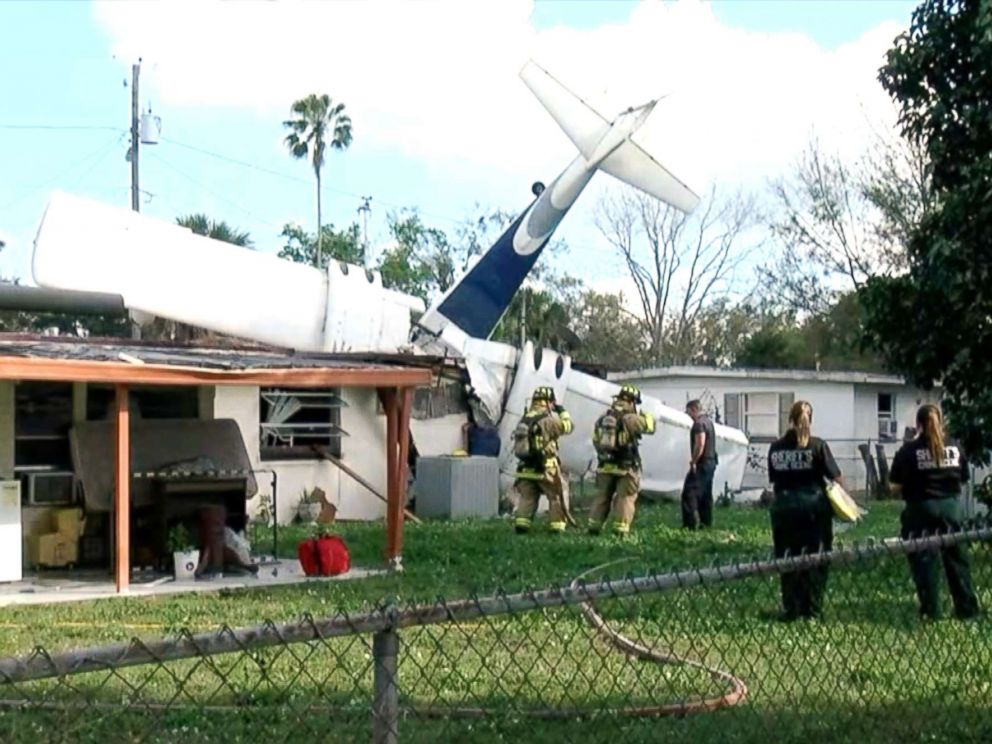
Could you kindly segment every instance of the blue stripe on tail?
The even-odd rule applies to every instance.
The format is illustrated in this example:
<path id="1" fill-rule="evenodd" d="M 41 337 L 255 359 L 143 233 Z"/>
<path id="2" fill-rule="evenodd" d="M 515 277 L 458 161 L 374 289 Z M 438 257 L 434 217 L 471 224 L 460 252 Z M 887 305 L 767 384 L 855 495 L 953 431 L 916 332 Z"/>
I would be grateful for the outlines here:
<path id="1" fill-rule="evenodd" d="M 511 300 L 547 244 L 547 240 L 536 250 L 524 257 L 513 250 L 513 237 L 530 210 L 528 209 L 503 233 L 495 243 L 460 281 L 456 287 L 438 307 L 438 312 L 470 336 L 483 339 L 489 338 L 509 305 Z"/>

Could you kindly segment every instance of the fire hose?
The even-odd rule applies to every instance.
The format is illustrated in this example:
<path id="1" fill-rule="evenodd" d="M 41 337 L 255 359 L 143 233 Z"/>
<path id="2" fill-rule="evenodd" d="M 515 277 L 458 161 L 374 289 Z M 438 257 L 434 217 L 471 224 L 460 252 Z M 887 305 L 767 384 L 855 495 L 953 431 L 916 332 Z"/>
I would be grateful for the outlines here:
<path id="1" fill-rule="evenodd" d="M 681 717 L 709 712 L 741 704 L 746 699 L 748 690 L 744 681 L 729 672 L 669 650 L 649 648 L 632 640 L 610 626 L 588 600 L 579 604 L 580 611 L 599 637 L 618 651 L 632 657 L 659 665 L 684 666 L 700 670 L 710 675 L 711 679 L 727 686 L 726 693 L 715 697 L 702 697 L 655 705 L 624 706 L 613 710 L 600 709 L 592 710 L 576 708 L 531 708 L 518 711 L 521 715 L 538 718 L 573 718 L 607 713 L 635 717 Z M 482 707 L 409 706 L 408 710 L 416 715 L 435 717 L 488 717 L 493 715 L 493 710 Z M 574 578 L 569 586 L 574 591 L 586 577 L 616 565 L 629 562 L 635 558 L 625 558 L 594 567 Z"/>

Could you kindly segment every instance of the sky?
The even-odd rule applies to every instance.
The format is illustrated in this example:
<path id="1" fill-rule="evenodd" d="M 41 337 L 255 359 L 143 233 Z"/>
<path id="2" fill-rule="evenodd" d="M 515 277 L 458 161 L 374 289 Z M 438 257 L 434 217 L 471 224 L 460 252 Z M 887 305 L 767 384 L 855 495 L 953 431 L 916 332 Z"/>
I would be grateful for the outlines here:
<path id="1" fill-rule="evenodd" d="M 415 207 L 426 223 L 449 231 L 483 207 L 518 211 L 530 201 L 533 181 L 549 182 L 575 155 L 571 143 L 516 76 L 531 57 L 609 118 L 628 106 L 666 95 L 635 139 L 697 191 L 766 193 L 768 182 L 787 173 L 812 134 L 841 155 L 857 156 L 875 128 L 892 126 L 893 108 L 874 78 L 892 39 L 908 26 L 914 3 L 901 0 L 610 0 L 479 0 L 475 2 L 144 2 L 7 2 L 0 4 L 0 199 L 0 274 L 30 283 L 32 241 L 51 191 L 62 190 L 125 207 L 130 205 L 129 133 L 132 65 L 141 60 L 140 104 L 163 121 L 160 143 L 140 146 L 141 212 L 166 221 L 198 211 L 250 233 L 258 250 L 278 252 L 282 225 L 293 221 L 312 231 L 316 222 L 313 172 L 307 163 L 290 159 L 282 140 L 291 102 L 314 91 L 347 104 L 355 135 L 348 151 L 330 153 L 324 172 L 324 221 L 340 227 L 358 221 L 362 196 L 372 196 L 368 238 L 380 249 L 387 244 L 386 214 Z M 608 288 L 624 273 L 594 228 L 595 201 L 616 182 L 600 173 L 558 232 L 568 242 L 567 269 L 599 287 Z"/>

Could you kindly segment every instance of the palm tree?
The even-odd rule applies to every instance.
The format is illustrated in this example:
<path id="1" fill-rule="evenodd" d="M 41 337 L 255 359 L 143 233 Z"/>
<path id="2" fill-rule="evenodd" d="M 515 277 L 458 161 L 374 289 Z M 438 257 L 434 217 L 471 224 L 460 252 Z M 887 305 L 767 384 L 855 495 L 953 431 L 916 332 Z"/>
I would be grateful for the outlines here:
<path id="1" fill-rule="evenodd" d="M 230 226 L 224 221 L 217 222 L 209 218 L 205 214 L 197 213 L 177 218 L 177 224 L 189 229 L 196 234 L 243 247 L 253 248 L 253 243 L 248 232 L 242 232 Z"/>
<path id="2" fill-rule="evenodd" d="M 317 185 L 317 266 L 321 265 L 321 244 L 322 240 L 321 219 L 321 170 L 324 165 L 325 147 L 343 151 L 348 148 L 352 140 L 351 118 L 344 113 L 345 105 L 341 103 L 334 104 L 327 94 L 311 94 L 292 105 L 291 111 L 297 118 L 284 121 L 283 126 L 291 130 L 284 141 L 293 157 L 297 159 L 310 158 L 315 173 Z"/>

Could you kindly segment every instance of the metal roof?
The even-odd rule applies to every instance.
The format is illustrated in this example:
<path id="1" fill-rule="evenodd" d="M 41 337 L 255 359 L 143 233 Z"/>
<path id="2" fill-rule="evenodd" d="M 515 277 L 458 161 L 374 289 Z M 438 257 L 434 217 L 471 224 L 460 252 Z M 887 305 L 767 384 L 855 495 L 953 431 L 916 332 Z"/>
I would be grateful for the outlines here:
<path id="1" fill-rule="evenodd" d="M 370 387 L 393 385 L 422 385 L 430 381 L 432 367 L 446 364 L 442 358 L 399 355 L 328 354 L 274 349 L 257 346 L 204 347 L 130 341 L 126 339 L 88 339 L 0 334 L 0 377 L 7 379 L 72 379 L 77 381 L 144 382 L 152 384 L 282 384 L 306 386 L 335 385 Z"/>
<path id="2" fill-rule="evenodd" d="M 718 368 L 714 367 L 674 366 L 613 373 L 609 375 L 609 380 L 634 380 L 688 378 L 754 379 L 759 380 L 784 380 L 829 383 L 901 385 L 908 384 L 903 377 L 888 374 L 856 371 L 828 371 L 797 369 Z"/>

